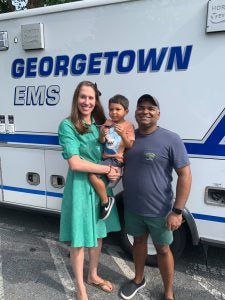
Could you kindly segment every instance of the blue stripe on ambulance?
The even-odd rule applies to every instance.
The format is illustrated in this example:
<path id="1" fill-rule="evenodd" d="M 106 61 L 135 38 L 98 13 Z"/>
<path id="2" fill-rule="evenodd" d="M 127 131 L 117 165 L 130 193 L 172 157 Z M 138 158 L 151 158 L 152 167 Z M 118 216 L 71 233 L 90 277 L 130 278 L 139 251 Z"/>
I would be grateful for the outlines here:
<path id="1" fill-rule="evenodd" d="M 210 129 L 205 136 L 202 141 L 185 142 L 185 146 L 189 155 L 199 155 L 202 157 L 207 156 L 208 159 L 210 156 L 217 157 L 225 157 L 225 144 L 220 142 L 224 140 L 225 134 L 225 109 Z M 11 142 L 18 143 L 50 145 L 59 145 L 58 136 L 43 135 L 21 134 L 0 134 L 0 142 Z M 2 185 L 1 187 L 3 190 L 14 191 L 25 193 L 36 194 L 62 198 L 63 193 L 58 193 L 28 189 Z M 215 222 L 225 223 L 225 218 L 223 217 L 213 216 L 195 213 L 191 213 L 195 219 L 204 220 Z"/>
<path id="2" fill-rule="evenodd" d="M 24 193 L 39 195 L 44 195 L 52 197 L 62 198 L 63 194 L 61 193 L 52 192 L 40 190 L 31 189 L 16 187 L 3 185 L 1 186 L 0 184 L 0 186 L 3 190 L 19 192 Z"/>
<path id="3" fill-rule="evenodd" d="M 201 142 L 194 141 L 190 142 L 185 142 L 185 146 L 189 155 L 201 155 L 201 157 L 205 155 L 209 158 L 209 156 L 217 157 L 223 157 L 225 160 L 225 145 L 224 141 L 225 133 L 225 109 L 207 133 L 204 138 Z"/>

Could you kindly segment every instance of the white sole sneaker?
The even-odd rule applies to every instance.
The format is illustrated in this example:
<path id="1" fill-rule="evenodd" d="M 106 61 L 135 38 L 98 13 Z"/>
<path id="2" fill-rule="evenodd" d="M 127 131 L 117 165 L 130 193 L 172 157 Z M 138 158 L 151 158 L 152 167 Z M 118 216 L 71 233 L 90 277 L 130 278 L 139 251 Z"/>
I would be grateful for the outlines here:
<path id="1" fill-rule="evenodd" d="M 129 288 L 132 288 L 130 289 L 134 291 L 128 296 L 127 294 L 127 296 L 123 294 L 122 290 L 121 289 L 120 295 L 122 298 L 128 300 L 126 299 L 130 299 L 134 297 L 137 292 L 141 289 L 145 287 L 146 283 L 146 281 L 147 280 L 143 279 L 144 282 L 139 284 L 139 285 L 132 281 L 128 282 L 127 285 L 129 284 L 132 286 Z"/>
<path id="2" fill-rule="evenodd" d="M 103 216 L 105 217 L 100 219 L 103 220 L 107 219 L 110 213 L 115 202 L 115 198 L 113 197 L 109 197 L 109 200 L 111 203 L 110 202 L 107 208 L 108 210 L 105 216 Z"/>

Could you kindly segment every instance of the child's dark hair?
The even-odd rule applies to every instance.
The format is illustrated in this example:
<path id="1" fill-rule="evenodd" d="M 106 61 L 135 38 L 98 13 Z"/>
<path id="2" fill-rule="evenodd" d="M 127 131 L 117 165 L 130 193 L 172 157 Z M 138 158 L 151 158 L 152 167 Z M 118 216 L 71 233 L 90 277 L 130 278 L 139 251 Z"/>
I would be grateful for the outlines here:
<path id="1" fill-rule="evenodd" d="M 115 95 L 109 99 L 109 105 L 113 103 L 115 104 L 119 104 L 123 106 L 125 110 L 126 108 L 126 111 L 129 107 L 129 101 L 125 96 L 118 94 Z"/>

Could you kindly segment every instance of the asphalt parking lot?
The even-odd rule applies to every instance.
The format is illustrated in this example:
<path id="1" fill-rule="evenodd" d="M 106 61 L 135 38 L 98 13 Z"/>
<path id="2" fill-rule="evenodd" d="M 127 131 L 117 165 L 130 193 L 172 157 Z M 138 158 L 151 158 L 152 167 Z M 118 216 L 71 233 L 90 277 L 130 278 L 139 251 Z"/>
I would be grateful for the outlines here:
<path id="1" fill-rule="evenodd" d="M 59 218 L 55 216 L 9 209 L 1 207 L 0 210 L 0 300 L 21 300 L 30 299 L 57 300 L 76 299 L 76 294 L 70 262 L 67 253 L 67 247 L 58 242 Z M 175 291 L 176 299 L 186 300 L 191 299 L 202 300 L 225 299 L 225 249 L 212 247 L 209 246 L 207 266 L 206 263 L 204 253 L 202 246 L 195 247 L 188 246 L 184 253 L 175 266 Z M 120 286 L 129 278 L 133 278 L 133 264 L 124 251 L 120 247 L 119 234 L 111 234 L 104 242 L 99 268 L 99 274 L 105 278 L 110 279 L 114 284 L 115 288 L 112 294 L 105 293 L 87 284 L 88 292 L 90 299 L 120 299 L 119 294 Z M 158 268 L 146 266 L 146 287 L 137 295 L 132 299 L 147 299 L 158 300 L 163 299 L 163 291 L 161 279 Z M 85 263 L 85 277 L 87 273 L 88 261 L 86 256 Z"/>

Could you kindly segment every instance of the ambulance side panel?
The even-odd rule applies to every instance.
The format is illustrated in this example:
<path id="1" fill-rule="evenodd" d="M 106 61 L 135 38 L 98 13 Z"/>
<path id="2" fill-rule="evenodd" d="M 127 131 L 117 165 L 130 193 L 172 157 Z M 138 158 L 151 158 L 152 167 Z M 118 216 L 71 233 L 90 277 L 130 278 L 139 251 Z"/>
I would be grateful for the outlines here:
<path id="1" fill-rule="evenodd" d="M 222 15 L 224 9 L 217 0 L 176 0 L 172 1 L 162 0 L 117 1 L 87 0 L 53 7 L 13 13 L 0 16 L 0 32 L 7 32 L 8 49 L 0 51 L 0 115 L 6 120 L 0 135 L 0 178 L 1 186 L 0 201 L 44 210 L 59 211 L 68 164 L 62 158 L 57 136 L 57 129 L 61 120 L 69 115 L 74 89 L 81 80 L 90 80 L 97 83 L 102 94 L 101 99 L 107 113 L 108 98 L 118 93 L 123 94 L 130 100 L 130 106 L 128 119 L 135 124 L 134 115 L 137 97 L 148 92 L 157 97 L 160 103 L 161 113 L 159 125 L 178 133 L 184 141 L 190 158 L 193 178 L 193 182 L 187 208 L 194 220 L 199 239 L 225 244 L 225 86 L 224 82 L 225 74 L 224 62 L 225 44 L 225 30 L 208 32 L 207 19 L 216 23 Z M 26 179 L 28 175 L 37 183 L 39 174 L 39 181 L 36 185 Z M 15 132 L 11 125 L 9 116 L 13 116 Z M 208 9 L 209 2 L 213 4 L 210 15 Z M 115 189 L 115 193 L 120 192 L 121 186 Z M 176 175 L 173 182 L 175 190 Z"/>

